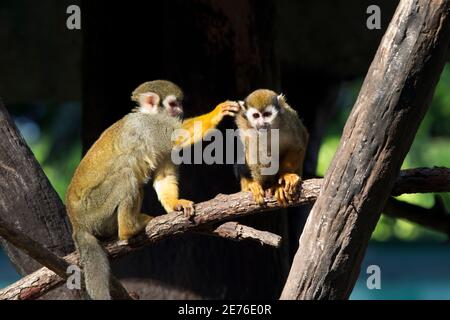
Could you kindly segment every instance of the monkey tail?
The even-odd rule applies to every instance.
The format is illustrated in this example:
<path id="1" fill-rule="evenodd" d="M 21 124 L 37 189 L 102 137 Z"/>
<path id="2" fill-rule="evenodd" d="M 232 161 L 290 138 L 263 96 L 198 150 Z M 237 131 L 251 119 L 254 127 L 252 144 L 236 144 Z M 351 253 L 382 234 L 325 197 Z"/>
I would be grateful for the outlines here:
<path id="1" fill-rule="evenodd" d="M 91 299 L 96 300 L 111 300 L 110 289 L 110 267 L 108 257 L 96 238 L 91 234 L 85 231 L 76 231 L 73 236 L 75 242 L 80 255 L 80 263 L 84 270 L 84 274 L 86 290 Z"/>

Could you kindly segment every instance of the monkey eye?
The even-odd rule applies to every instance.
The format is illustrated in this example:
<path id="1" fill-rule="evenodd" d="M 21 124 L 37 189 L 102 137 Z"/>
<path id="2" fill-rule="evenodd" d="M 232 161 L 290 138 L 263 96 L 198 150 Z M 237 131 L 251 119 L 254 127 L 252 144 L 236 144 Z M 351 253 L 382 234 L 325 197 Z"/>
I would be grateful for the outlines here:
<path id="1" fill-rule="evenodd" d="M 254 113 L 253 116 L 253 118 L 258 119 L 260 116 L 260 114 L 258 113 Z"/>
<path id="2" fill-rule="evenodd" d="M 268 117 L 272 116 L 272 112 L 264 112 L 263 115 L 263 117 Z"/>
<path id="3" fill-rule="evenodd" d="M 174 108 L 178 106 L 178 103 L 175 101 L 171 101 L 169 104 L 170 107 Z"/>

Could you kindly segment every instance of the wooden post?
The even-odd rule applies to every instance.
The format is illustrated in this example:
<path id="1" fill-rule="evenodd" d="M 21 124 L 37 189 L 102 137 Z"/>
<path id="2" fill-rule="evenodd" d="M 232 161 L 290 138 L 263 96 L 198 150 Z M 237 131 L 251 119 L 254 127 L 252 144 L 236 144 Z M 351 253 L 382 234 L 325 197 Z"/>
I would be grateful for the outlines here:
<path id="1" fill-rule="evenodd" d="M 382 209 L 391 192 L 403 161 L 411 145 L 419 125 L 426 112 L 443 67 L 450 38 L 450 0 L 402 0 L 384 37 L 363 85 L 358 99 L 344 129 L 340 146 L 326 175 L 322 191 L 310 215 L 300 240 L 300 244 L 281 298 L 286 299 L 345 299 L 349 297 L 356 281 L 368 242 L 378 220 Z"/>

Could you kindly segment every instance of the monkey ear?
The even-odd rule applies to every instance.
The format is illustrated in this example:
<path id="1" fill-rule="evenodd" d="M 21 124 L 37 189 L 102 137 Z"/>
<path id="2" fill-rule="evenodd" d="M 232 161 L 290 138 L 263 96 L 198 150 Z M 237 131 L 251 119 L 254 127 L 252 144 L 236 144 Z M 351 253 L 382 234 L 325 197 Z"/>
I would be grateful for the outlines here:
<path id="1" fill-rule="evenodd" d="M 277 99 L 279 104 L 282 105 L 284 105 L 286 102 L 286 96 L 283 94 L 279 94 L 281 95 L 278 95 Z"/>
<path id="2" fill-rule="evenodd" d="M 157 107 L 159 106 L 160 102 L 160 98 L 156 93 L 150 92 L 145 92 L 147 93 L 140 94 L 139 97 L 139 103 L 142 112 L 151 113 L 156 113 L 157 111 Z"/>
<path id="3" fill-rule="evenodd" d="M 244 101 L 238 101 L 239 107 L 240 105 L 241 110 L 246 111 L 246 106 Z"/>
<path id="4" fill-rule="evenodd" d="M 280 94 L 277 98 L 279 108 L 279 112 L 282 113 L 284 112 L 284 108 L 286 104 L 287 103 L 286 98 L 284 94 Z"/>

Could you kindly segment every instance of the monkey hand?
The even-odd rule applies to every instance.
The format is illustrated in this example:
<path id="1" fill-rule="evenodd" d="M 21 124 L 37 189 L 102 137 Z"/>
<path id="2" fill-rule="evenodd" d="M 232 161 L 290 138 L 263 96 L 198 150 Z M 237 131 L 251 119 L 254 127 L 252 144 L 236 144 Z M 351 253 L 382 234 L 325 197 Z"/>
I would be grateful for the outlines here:
<path id="1" fill-rule="evenodd" d="M 285 173 L 280 177 L 278 182 L 280 186 L 282 186 L 285 192 L 286 193 L 290 195 L 290 197 L 294 196 L 297 191 L 302 180 L 300 176 L 294 173 Z"/>
<path id="2" fill-rule="evenodd" d="M 289 202 L 292 202 L 295 198 L 295 196 L 301 182 L 301 178 L 296 174 L 288 173 L 282 175 L 279 180 L 278 184 L 269 189 L 269 194 L 275 196 L 278 203 L 284 207 L 288 206 Z"/>
<path id="3" fill-rule="evenodd" d="M 238 103 L 233 101 L 225 101 L 227 102 L 220 103 L 212 112 L 212 120 L 215 125 L 217 125 L 222 121 L 225 116 L 228 116 L 235 117 L 238 112 L 240 111 L 240 107 Z"/>
<path id="4" fill-rule="evenodd" d="M 264 196 L 264 191 L 262 187 L 258 182 L 253 181 L 248 183 L 243 191 L 247 191 L 252 193 L 254 200 L 260 205 L 264 204 L 265 203 Z"/>
<path id="5" fill-rule="evenodd" d="M 271 197 L 274 196 L 278 203 L 283 207 L 287 207 L 289 203 L 289 201 L 292 201 L 290 194 L 285 191 L 284 187 L 279 185 L 276 185 L 267 190 L 267 195 Z"/>
<path id="6" fill-rule="evenodd" d="M 194 216 L 195 215 L 194 202 L 187 200 L 182 199 L 178 199 L 175 203 L 174 206 L 174 210 L 177 211 L 183 211 L 184 214 L 186 218 L 190 218 Z"/>

